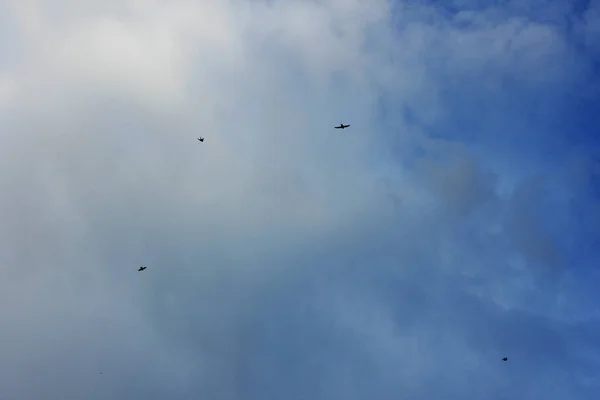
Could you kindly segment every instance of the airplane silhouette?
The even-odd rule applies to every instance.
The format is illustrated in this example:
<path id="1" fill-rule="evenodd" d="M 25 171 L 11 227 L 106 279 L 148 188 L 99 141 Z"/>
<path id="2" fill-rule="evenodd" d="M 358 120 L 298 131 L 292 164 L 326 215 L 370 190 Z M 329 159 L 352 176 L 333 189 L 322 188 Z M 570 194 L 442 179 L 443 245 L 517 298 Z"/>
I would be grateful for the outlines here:
<path id="1" fill-rule="evenodd" d="M 145 270 L 147 267 L 141 266 L 140 267 L 138 270 L 138 272 Z"/>
<path id="2" fill-rule="evenodd" d="M 339 124 L 341 125 L 339 126 L 333 127 L 336 129 L 344 129 L 350 126 L 350 125 Z"/>
<path id="3" fill-rule="evenodd" d="M 201 137 L 197 139 L 201 142 L 205 141 L 204 140 L 204 139 L 205 138 Z"/>

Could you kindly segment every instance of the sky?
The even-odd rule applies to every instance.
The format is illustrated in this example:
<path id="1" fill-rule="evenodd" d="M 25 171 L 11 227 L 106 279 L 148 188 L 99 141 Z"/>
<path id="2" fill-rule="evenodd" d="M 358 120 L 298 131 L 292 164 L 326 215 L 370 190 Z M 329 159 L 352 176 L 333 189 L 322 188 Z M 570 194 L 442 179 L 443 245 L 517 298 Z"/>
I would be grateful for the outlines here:
<path id="1" fill-rule="evenodd" d="M 0 400 L 201 399 L 241 400 L 422 399 L 596 399 L 600 389 L 600 245 L 600 116 L 600 1 L 536 0 L 532 1 L 240 0 L 3 0 L 0 13 Z M 352 125 L 346 130 L 332 129 L 340 123 Z"/>

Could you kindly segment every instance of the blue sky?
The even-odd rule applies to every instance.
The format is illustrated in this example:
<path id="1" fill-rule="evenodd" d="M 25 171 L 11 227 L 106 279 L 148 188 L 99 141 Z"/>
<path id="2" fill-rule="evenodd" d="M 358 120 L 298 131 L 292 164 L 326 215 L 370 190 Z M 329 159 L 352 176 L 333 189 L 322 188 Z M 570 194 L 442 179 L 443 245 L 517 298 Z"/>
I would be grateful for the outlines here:
<path id="1" fill-rule="evenodd" d="M 600 39 L 600 1 L 485 2 L 464 0 L 441 4 L 429 1 L 340 0 L 302 1 L 75 1 L 9 0 L 0 5 L 0 186 L 0 273 L 0 398 L 20 400 L 47 399 L 329 399 L 595 399 L 600 390 L 599 296 L 600 178 L 598 127 Z M 341 122 L 352 124 L 346 131 L 332 129 Z"/>

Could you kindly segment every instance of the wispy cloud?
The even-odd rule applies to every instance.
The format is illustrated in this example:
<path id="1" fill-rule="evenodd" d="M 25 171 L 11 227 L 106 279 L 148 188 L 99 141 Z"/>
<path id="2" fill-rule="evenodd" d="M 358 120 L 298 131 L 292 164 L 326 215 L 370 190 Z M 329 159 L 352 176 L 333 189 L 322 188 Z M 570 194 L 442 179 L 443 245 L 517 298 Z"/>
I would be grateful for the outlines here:
<path id="1" fill-rule="evenodd" d="M 0 6 L 0 215 L 0 319 L 2 323 L 0 397 L 19 399 L 165 399 L 217 398 L 222 399 L 506 398 L 593 399 L 600 388 L 595 372 L 600 362 L 598 303 L 598 141 L 595 136 L 598 83 L 598 3 L 456 1 L 450 6 L 427 1 L 172 1 L 9 1 Z M 352 124 L 349 130 L 333 130 L 340 122 Z"/>

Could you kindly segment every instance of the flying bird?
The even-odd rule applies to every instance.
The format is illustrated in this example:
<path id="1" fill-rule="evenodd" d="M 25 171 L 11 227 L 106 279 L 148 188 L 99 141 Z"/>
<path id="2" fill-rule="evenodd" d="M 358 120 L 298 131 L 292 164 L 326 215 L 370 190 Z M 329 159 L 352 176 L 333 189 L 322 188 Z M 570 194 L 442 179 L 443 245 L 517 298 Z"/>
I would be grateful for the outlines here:
<path id="1" fill-rule="evenodd" d="M 350 126 L 350 125 L 339 124 L 341 125 L 339 126 L 333 127 L 336 129 L 344 129 Z"/>
<path id="2" fill-rule="evenodd" d="M 503 357 L 502 359 L 503 361 L 507 361 L 509 359 L 507 357 Z"/>
<path id="3" fill-rule="evenodd" d="M 143 266 L 140 266 L 139 270 L 138 268 L 138 272 L 145 270 L 147 267 Z"/>
<path id="4" fill-rule="evenodd" d="M 203 137 L 199 137 L 198 140 L 198 141 L 203 142 L 204 140 L 204 138 Z"/>

